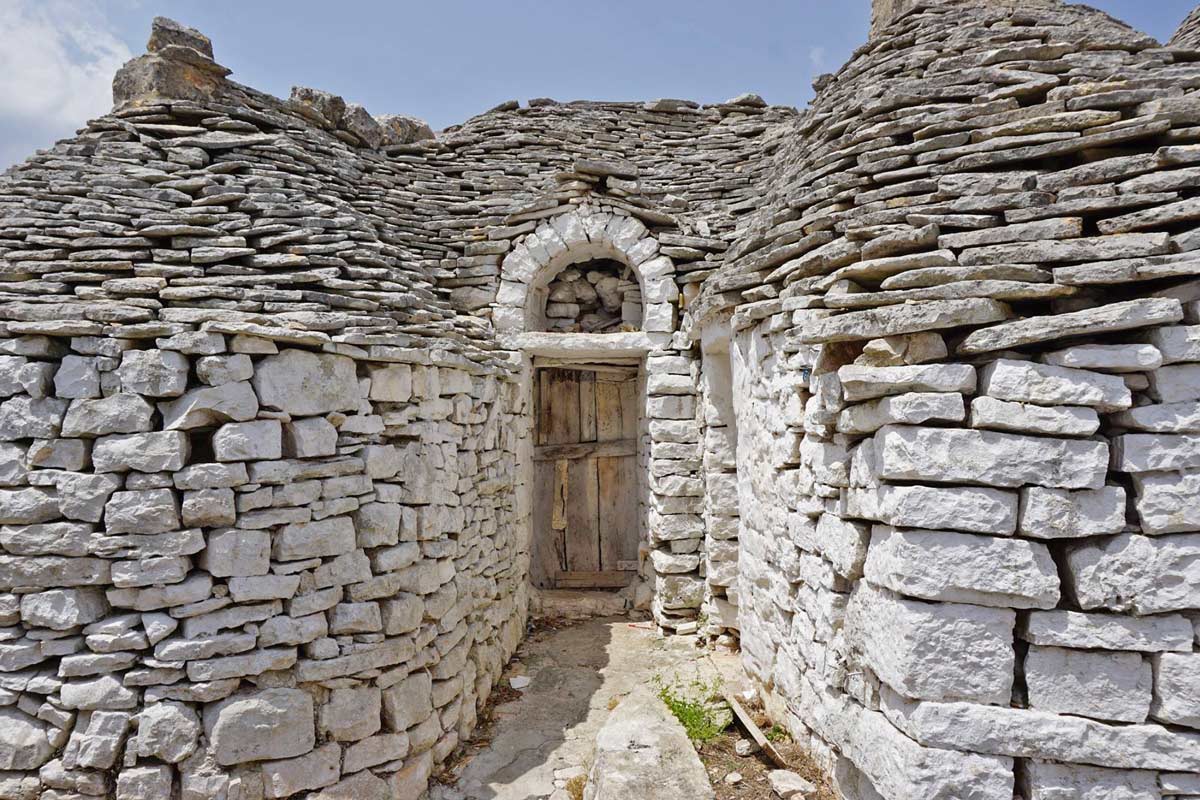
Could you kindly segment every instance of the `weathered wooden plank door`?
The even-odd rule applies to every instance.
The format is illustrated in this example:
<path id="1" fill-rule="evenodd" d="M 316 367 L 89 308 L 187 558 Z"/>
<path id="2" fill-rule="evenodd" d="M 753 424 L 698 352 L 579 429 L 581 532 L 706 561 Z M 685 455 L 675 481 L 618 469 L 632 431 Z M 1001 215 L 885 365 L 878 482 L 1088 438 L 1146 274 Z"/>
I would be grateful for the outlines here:
<path id="1" fill-rule="evenodd" d="M 534 503 L 533 582 L 541 588 L 613 588 L 627 585 L 636 574 L 638 553 L 637 433 L 638 427 L 636 370 L 582 366 L 578 368 L 542 368 L 535 373 L 536 430 Z"/>

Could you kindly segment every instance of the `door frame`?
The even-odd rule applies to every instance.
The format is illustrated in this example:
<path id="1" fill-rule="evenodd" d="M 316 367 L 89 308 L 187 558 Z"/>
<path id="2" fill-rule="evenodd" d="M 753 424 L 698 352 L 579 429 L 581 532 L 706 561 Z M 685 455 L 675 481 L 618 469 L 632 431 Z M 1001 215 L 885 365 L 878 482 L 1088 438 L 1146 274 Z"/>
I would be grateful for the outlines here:
<path id="1" fill-rule="evenodd" d="M 528 552 L 530 557 L 529 580 L 536 589 L 546 591 L 537 584 L 550 579 L 556 589 L 585 590 L 613 590 L 623 588 L 637 581 L 644 569 L 644 544 L 646 540 L 648 433 L 646 414 L 645 349 L 621 347 L 615 340 L 610 351 L 597 353 L 593 347 L 584 353 L 523 354 L 523 394 L 529 423 L 526 473 L 525 506 L 528 510 Z M 624 575 L 572 573 L 558 573 L 573 576 L 562 581 L 558 575 L 546 576 L 543 565 L 534 562 L 536 543 L 534 539 L 539 533 L 536 479 L 538 405 L 538 373 L 544 369 L 561 369 L 599 372 L 610 371 L 634 374 L 637 421 L 634 449 L 638 559 Z"/>

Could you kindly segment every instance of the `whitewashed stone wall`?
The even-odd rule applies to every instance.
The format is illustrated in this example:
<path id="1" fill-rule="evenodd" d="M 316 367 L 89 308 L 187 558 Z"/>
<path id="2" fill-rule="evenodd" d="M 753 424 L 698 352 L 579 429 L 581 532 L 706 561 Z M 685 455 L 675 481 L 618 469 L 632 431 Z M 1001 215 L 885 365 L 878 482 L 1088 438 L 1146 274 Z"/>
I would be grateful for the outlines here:
<path id="1" fill-rule="evenodd" d="M 143 335 L 12 335 L 0 341 L 0 453 L 3 469 L 0 503 L 0 797 L 272 798 L 328 789 L 332 797 L 417 798 L 435 768 L 472 730 L 480 707 L 524 631 L 528 550 L 515 470 L 519 392 L 506 375 L 448 350 L 397 346 L 301 346 L 252 335 L 191 331 L 155 336 L 154 326 L 143 326 Z"/>

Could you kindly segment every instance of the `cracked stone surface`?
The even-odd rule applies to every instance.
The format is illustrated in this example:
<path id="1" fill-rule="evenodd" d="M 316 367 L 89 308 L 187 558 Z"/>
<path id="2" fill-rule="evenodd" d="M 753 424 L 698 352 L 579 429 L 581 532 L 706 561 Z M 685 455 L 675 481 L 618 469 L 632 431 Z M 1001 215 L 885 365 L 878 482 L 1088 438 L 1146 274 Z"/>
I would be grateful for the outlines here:
<path id="1" fill-rule="evenodd" d="M 497 706 L 490 740 L 470 750 L 466 758 L 453 769 L 458 779 L 454 786 L 431 786 L 430 800 L 568 800 L 565 782 L 591 765 L 597 733 L 616 704 L 638 686 L 653 686 L 655 678 L 710 681 L 718 675 L 732 676 L 739 673 L 736 656 L 697 648 L 694 637 L 682 636 L 663 638 L 657 635 L 652 624 L 622 619 L 593 620 L 531 637 L 518 650 L 505 675 L 505 681 L 521 674 L 533 679 L 519 699 Z"/>

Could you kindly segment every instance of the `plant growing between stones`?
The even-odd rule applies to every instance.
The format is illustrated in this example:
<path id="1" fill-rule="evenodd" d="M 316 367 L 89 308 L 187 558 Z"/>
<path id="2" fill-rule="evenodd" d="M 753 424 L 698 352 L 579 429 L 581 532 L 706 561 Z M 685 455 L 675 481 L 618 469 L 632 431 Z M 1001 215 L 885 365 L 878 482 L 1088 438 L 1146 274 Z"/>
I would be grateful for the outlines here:
<path id="1" fill-rule="evenodd" d="M 683 726 L 690 740 L 697 744 L 704 744 L 716 738 L 730 723 L 729 711 L 720 700 L 721 683 L 719 679 L 706 682 L 697 679 L 686 683 L 674 676 L 669 682 L 660 675 L 656 675 L 653 684 L 657 695 Z"/>

